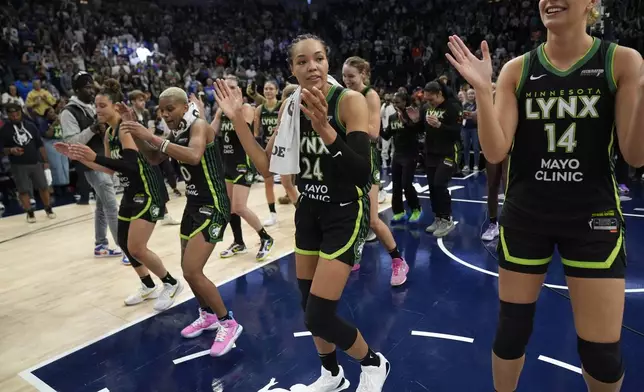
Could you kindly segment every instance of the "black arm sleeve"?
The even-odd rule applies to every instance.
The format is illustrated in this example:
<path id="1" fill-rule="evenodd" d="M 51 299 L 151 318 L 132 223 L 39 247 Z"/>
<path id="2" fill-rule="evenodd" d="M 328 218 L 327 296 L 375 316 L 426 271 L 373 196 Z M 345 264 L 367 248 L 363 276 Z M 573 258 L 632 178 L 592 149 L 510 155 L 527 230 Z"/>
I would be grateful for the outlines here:
<path id="1" fill-rule="evenodd" d="M 459 140 L 462 126 L 462 110 L 461 106 L 451 102 L 447 105 L 444 121 L 441 121 L 441 125 L 438 129 L 449 132 L 454 140 Z"/>
<path id="2" fill-rule="evenodd" d="M 102 156 L 97 155 L 95 161 L 98 164 L 112 170 L 123 173 L 134 172 L 138 171 L 138 152 L 132 149 L 122 149 L 121 152 L 122 159 L 113 159 L 108 157 Z"/>
<path id="3" fill-rule="evenodd" d="M 363 187 L 369 182 L 371 169 L 370 164 L 371 159 L 370 140 L 368 132 L 354 131 L 347 134 L 347 139 L 346 143 L 338 135 L 332 144 L 326 146 L 335 163 L 344 170 L 356 186 Z"/>

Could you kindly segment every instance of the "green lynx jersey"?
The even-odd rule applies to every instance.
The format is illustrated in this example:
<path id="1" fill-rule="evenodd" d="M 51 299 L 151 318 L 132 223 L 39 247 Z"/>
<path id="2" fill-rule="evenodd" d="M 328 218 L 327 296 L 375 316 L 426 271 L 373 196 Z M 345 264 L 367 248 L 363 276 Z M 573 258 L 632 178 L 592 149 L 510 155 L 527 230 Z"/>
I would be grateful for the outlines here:
<path id="1" fill-rule="evenodd" d="M 223 161 L 225 166 L 234 167 L 239 164 L 246 164 L 248 160 L 245 152 L 237 135 L 231 120 L 222 112 L 220 124 L 220 130 L 223 140 Z M 252 125 L 248 127 L 252 130 Z"/>
<path id="2" fill-rule="evenodd" d="M 265 104 L 261 104 L 261 109 L 259 121 L 260 133 L 265 146 L 268 143 L 274 132 L 276 128 L 278 121 L 278 116 L 282 101 L 278 101 L 274 108 L 272 110 L 267 108 Z"/>
<path id="3" fill-rule="evenodd" d="M 186 190 L 187 204 L 197 206 L 213 206 L 220 212 L 227 216 L 230 215 L 230 202 L 226 190 L 222 160 L 219 147 L 216 138 L 212 142 L 206 145 L 203 156 L 197 165 L 193 165 L 179 161 L 180 172 L 186 184 Z M 185 147 L 189 146 L 191 137 L 190 127 L 182 132 L 173 132 L 169 138 L 172 142 Z"/>
<path id="4" fill-rule="evenodd" d="M 368 187 L 361 189 L 354 185 L 346 173 L 352 168 L 340 167 L 334 161 L 321 138 L 313 128 L 309 119 L 301 111 L 300 126 L 300 170 L 297 183 L 298 189 L 302 196 L 311 199 L 332 203 L 342 203 L 354 201 L 367 193 Z M 348 89 L 332 85 L 326 97 L 328 108 L 328 115 L 329 123 L 336 131 L 340 138 L 346 141 L 346 129 L 339 117 L 339 109 L 340 101 Z M 289 112 L 293 111 L 293 101 L 289 101 Z"/>
<path id="5" fill-rule="evenodd" d="M 522 76 L 516 92 L 518 100 L 519 118 L 509 163 L 508 184 L 501 222 L 504 226 L 536 227 L 541 230 L 565 231 L 582 223 L 594 225 L 602 217 L 622 218 L 613 169 L 614 150 L 617 140 L 614 124 L 615 98 L 616 87 L 613 71 L 615 44 L 595 39 L 593 45 L 583 58 L 566 71 L 557 70 L 547 58 L 543 45 L 523 56 Z"/>
<path id="6" fill-rule="evenodd" d="M 130 172 L 116 172 L 120 184 L 124 189 L 124 198 L 140 195 L 148 195 L 156 205 L 161 205 L 166 204 L 162 201 L 161 186 L 160 179 L 143 155 L 139 151 L 137 159 L 137 170 Z M 114 130 L 110 127 L 106 130 L 108 137 L 108 145 L 111 159 L 122 159 L 121 152 L 123 148 L 119 136 L 119 129 Z"/>

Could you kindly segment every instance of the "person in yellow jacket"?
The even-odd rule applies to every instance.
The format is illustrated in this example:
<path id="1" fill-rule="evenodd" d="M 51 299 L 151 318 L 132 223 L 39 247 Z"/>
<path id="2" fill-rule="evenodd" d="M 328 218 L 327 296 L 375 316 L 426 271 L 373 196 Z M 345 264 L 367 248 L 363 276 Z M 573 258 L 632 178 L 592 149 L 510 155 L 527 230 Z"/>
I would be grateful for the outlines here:
<path id="1" fill-rule="evenodd" d="M 56 100 L 48 90 L 43 89 L 40 80 L 33 80 L 33 90 L 29 92 L 27 96 L 26 105 L 34 111 L 38 116 L 43 116 L 48 108 L 52 107 L 56 104 Z"/>

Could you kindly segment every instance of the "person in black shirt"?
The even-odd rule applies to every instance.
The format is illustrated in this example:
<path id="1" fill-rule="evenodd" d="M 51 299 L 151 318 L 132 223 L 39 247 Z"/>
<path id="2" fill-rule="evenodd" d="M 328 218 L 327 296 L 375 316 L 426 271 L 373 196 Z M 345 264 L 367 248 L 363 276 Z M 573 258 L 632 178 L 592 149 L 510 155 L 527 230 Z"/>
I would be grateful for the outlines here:
<path id="1" fill-rule="evenodd" d="M 34 211 L 30 203 L 30 191 L 34 188 L 38 190 L 48 218 L 52 219 L 56 217 L 51 207 L 47 181 L 44 170 L 49 168 L 46 151 L 38 130 L 32 123 L 23 121 L 23 115 L 21 107 L 13 102 L 5 106 L 9 121 L 0 129 L 0 146 L 4 154 L 8 156 L 11 164 L 11 173 L 17 189 L 21 203 L 27 214 L 27 221 L 33 224 L 36 220 Z"/>
<path id="2" fill-rule="evenodd" d="M 418 123 L 414 124 L 409 116 L 408 111 L 415 112 L 418 117 L 418 110 L 410 107 L 411 100 L 407 94 L 398 92 L 394 95 L 393 102 L 396 112 L 389 117 L 387 130 L 381 130 L 381 135 L 386 141 L 393 138 L 394 146 L 394 154 L 392 162 L 392 181 L 393 185 L 392 202 L 392 208 L 393 216 L 390 223 L 395 224 L 408 219 L 409 223 L 417 223 L 421 216 L 421 210 L 417 193 L 413 185 L 414 175 L 417 161 L 418 149 L 418 132 L 422 130 L 422 124 Z M 411 214 L 407 217 L 402 198 L 404 191 Z"/>
<path id="3" fill-rule="evenodd" d="M 424 89 L 424 98 L 427 103 L 422 108 L 419 118 L 413 120 L 418 121 L 423 121 L 425 132 L 425 164 L 432 207 L 435 217 L 434 222 L 425 231 L 437 237 L 443 237 L 453 230 L 454 223 L 451 217 L 451 197 L 447 188 L 448 182 L 458 166 L 462 119 L 462 111 L 461 104 L 450 96 L 445 85 L 436 81 L 427 84 Z"/>
<path id="4" fill-rule="evenodd" d="M 448 60 L 475 89 L 478 107 L 478 130 L 485 157 L 490 162 L 499 164 L 510 153 L 508 168 L 508 184 L 500 220 L 499 261 L 499 289 L 500 309 L 492 356 L 494 388 L 500 392 L 516 390 L 525 360 L 525 349 L 531 336 L 537 301 L 550 263 L 557 248 L 566 277 L 577 335 L 576 343 L 584 379 L 589 391 L 617 392 L 621 389 L 625 373 L 620 344 L 625 300 L 625 229 L 614 170 L 614 150 L 619 147 L 627 163 L 636 167 L 644 165 L 644 135 L 642 131 L 644 104 L 644 72 L 641 55 L 635 50 L 590 36 L 585 30 L 600 18 L 597 1 L 568 0 L 564 2 L 539 1 L 539 12 L 547 33 L 547 42 L 507 63 L 500 73 L 495 98 L 491 80 L 493 69 L 488 43 L 481 43 L 482 61 L 475 57 L 459 37 L 450 36 Z"/>

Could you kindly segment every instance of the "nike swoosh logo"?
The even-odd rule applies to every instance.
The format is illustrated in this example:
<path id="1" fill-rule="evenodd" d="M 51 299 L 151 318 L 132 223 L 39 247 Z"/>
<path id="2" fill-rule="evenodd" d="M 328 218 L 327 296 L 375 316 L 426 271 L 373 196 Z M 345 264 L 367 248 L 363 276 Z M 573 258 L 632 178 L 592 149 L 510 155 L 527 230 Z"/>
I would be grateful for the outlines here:
<path id="1" fill-rule="evenodd" d="M 546 76 L 546 74 L 542 74 L 544 75 L 541 75 L 537 77 L 536 77 L 533 75 L 530 76 L 530 80 L 538 80 Z"/>
<path id="2" fill-rule="evenodd" d="M 340 203 L 340 206 L 343 207 L 351 204 L 354 202 L 349 202 L 345 203 Z"/>
<path id="3" fill-rule="evenodd" d="M 339 151 L 334 155 L 332 157 L 334 158 L 342 155 L 342 153 L 343 152 Z"/>

